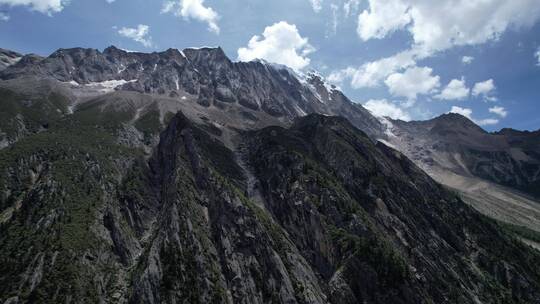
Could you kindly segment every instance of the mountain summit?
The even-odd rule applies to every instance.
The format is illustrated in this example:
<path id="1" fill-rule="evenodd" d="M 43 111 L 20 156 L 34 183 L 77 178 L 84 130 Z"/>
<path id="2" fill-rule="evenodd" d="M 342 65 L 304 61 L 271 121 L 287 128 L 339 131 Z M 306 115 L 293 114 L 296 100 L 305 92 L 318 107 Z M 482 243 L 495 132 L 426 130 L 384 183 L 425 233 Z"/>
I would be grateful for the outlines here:
<path id="1" fill-rule="evenodd" d="M 102 52 L 92 49 L 60 49 L 48 57 L 25 56 L 0 71 L 0 303 L 405 303 L 535 303 L 540 301 L 540 254 L 497 223 L 468 206 L 461 197 L 435 181 L 405 155 L 381 142 L 399 144 L 437 138 L 436 152 L 451 147 L 447 141 L 459 141 L 459 148 L 470 144 L 467 133 L 482 138 L 501 135 L 487 133 L 459 116 L 448 115 L 426 122 L 392 122 L 384 124 L 314 73 L 299 75 L 283 67 L 259 61 L 234 63 L 218 48 L 174 50 L 150 54 L 126 52 L 111 46 Z M 521 133 L 508 142 L 533 152 Z"/>
<path id="2" fill-rule="evenodd" d="M 317 74 L 311 73 L 301 77 L 285 67 L 259 61 L 235 63 L 229 60 L 221 48 L 189 48 L 182 51 L 172 49 L 157 53 L 143 53 L 127 52 L 112 46 L 101 52 L 94 49 L 60 49 L 41 61 L 25 60 L 26 56 L 0 73 L 0 78 L 6 80 L 37 78 L 55 79 L 60 82 L 84 88 L 92 87 L 105 89 L 109 87 L 119 90 L 150 94 L 177 99 L 192 100 L 205 107 L 214 107 L 223 108 L 229 105 L 239 105 L 247 110 L 259 111 L 284 122 L 290 121 L 294 118 L 309 113 L 321 113 L 331 115 L 339 115 L 349 118 L 371 134 L 379 133 L 382 127 L 363 107 L 354 104 L 339 91 L 325 84 Z"/>

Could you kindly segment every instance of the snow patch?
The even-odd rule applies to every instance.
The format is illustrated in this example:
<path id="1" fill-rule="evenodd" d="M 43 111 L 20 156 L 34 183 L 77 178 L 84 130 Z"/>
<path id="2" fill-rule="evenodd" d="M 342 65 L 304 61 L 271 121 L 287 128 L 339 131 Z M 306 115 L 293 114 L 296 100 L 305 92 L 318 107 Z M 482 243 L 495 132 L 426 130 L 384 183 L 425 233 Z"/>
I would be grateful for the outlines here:
<path id="1" fill-rule="evenodd" d="M 72 104 L 68 106 L 67 109 L 67 114 L 70 115 L 74 113 L 74 110 L 76 106 L 76 104 Z"/>
<path id="2" fill-rule="evenodd" d="M 307 116 L 307 113 L 298 106 L 298 104 L 294 104 L 294 108 L 300 116 Z"/>
<path id="3" fill-rule="evenodd" d="M 319 101 L 320 102 L 324 104 L 325 103 L 323 99 L 318 92 L 314 85 L 311 84 L 306 82 L 305 85 L 315 96 Z"/>
<path id="4" fill-rule="evenodd" d="M 201 46 L 199 47 L 189 47 L 185 49 L 189 49 L 194 50 L 209 49 L 216 49 L 219 47 L 217 46 Z"/>
<path id="5" fill-rule="evenodd" d="M 23 58 L 21 57 L 16 57 L 12 59 L 11 58 L 9 65 L 12 65 L 17 63 Z"/>
<path id="6" fill-rule="evenodd" d="M 86 87 L 95 88 L 99 91 L 104 93 L 108 93 L 114 91 L 117 87 L 128 83 L 132 83 L 137 81 L 137 79 L 129 80 L 129 81 L 121 79 L 122 80 L 109 80 L 101 82 L 91 82 L 85 85 Z"/>
<path id="7" fill-rule="evenodd" d="M 119 70 L 118 68 L 118 72 L 117 73 L 119 74 L 125 71 L 127 68 L 124 64 L 121 64 Z"/>
<path id="8" fill-rule="evenodd" d="M 392 123 L 385 117 L 379 116 L 375 116 L 381 123 L 382 125 L 386 127 L 384 133 L 389 137 L 397 137 L 392 131 L 392 130 L 394 127 Z"/>
<path id="9" fill-rule="evenodd" d="M 285 65 L 276 63 L 269 62 L 263 59 L 255 59 L 250 62 L 257 62 L 262 64 L 268 67 L 270 67 L 278 71 L 279 71 L 283 70 L 288 72 L 289 74 L 297 79 L 301 78 L 299 74 L 303 74 L 299 71 L 296 71 L 289 67 Z"/>
<path id="10" fill-rule="evenodd" d="M 128 53 L 140 53 L 138 51 L 128 50 L 130 49 L 118 48 L 121 50 Z"/>
<path id="11" fill-rule="evenodd" d="M 318 77 L 321 81 L 327 92 L 328 92 L 329 98 L 331 101 L 331 96 L 329 95 L 333 92 L 331 91 L 337 90 L 336 87 L 326 81 L 325 77 L 317 71 L 315 70 L 311 70 L 308 74 L 308 76 L 313 76 Z"/>

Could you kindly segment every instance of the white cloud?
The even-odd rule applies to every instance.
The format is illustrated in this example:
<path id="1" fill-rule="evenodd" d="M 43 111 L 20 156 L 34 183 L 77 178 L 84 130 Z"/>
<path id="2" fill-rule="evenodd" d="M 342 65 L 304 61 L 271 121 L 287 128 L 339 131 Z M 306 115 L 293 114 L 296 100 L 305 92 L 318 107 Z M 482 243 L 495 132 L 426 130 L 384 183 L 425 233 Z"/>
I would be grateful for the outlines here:
<path id="1" fill-rule="evenodd" d="M 187 20 L 192 19 L 198 20 L 207 23 L 209 31 L 219 34 L 220 29 L 217 23 L 219 19 L 219 15 L 215 10 L 210 7 L 204 6 L 204 0 L 171 0 L 164 2 L 161 13 L 174 13 L 175 16 L 180 16 Z"/>
<path id="2" fill-rule="evenodd" d="M 540 66 L 540 46 L 535 53 L 535 56 L 538 62 L 537 61 L 537 66 Z"/>
<path id="3" fill-rule="evenodd" d="M 379 39 L 384 37 L 393 31 L 405 29 L 409 31 L 415 44 L 431 52 L 444 50 L 454 46 L 480 44 L 490 40 L 498 39 L 503 32 L 510 28 L 527 27 L 532 26 L 540 17 L 540 7 L 537 0 L 518 0 L 510 1 L 496 0 L 492 1 L 478 0 L 443 0 L 437 1 L 415 0 L 369 0 L 369 10 L 365 10 L 359 15 L 358 26 L 358 33 L 361 39 L 366 40 L 375 38 Z"/>
<path id="4" fill-rule="evenodd" d="M 112 3 L 116 1 L 117 0 L 106 0 L 107 3 Z"/>
<path id="5" fill-rule="evenodd" d="M 359 15 L 357 31 L 361 39 L 365 41 L 374 38 L 384 38 L 389 33 L 403 28 L 411 22 L 411 16 L 407 13 L 409 6 L 404 1 L 398 0 L 370 0 L 369 2 L 370 10 L 365 10 Z"/>
<path id="6" fill-rule="evenodd" d="M 338 25 L 339 23 L 339 14 L 338 16 L 339 10 L 339 6 L 335 5 L 337 4 L 332 3 L 330 6 L 330 7 L 332 14 L 332 19 L 330 23 L 330 28 L 329 32 L 331 33 L 327 33 L 326 36 L 327 37 L 330 35 L 328 34 L 334 35 L 336 34 Z"/>
<path id="7" fill-rule="evenodd" d="M 360 3 L 360 0 L 347 0 L 349 1 L 345 1 L 343 5 L 343 9 L 345 18 L 347 18 L 353 13 L 357 11 Z"/>
<path id="8" fill-rule="evenodd" d="M 459 114 L 468 118 L 472 120 L 471 114 L 472 116 L 472 110 L 469 108 L 462 108 L 458 106 L 452 106 L 451 111 L 450 109 L 449 113 L 454 113 Z"/>
<path id="9" fill-rule="evenodd" d="M 440 76 L 432 76 L 432 69 L 428 67 L 416 67 L 416 66 L 407 69 L 404 73 L 394 73 L 388 76 L 385 83 L 388 87 L 390 93 L 395 96 L 405 97 L 410 100 L 416 100 L 417 95 L 433 93 L 440 85 Z"/>
<path id="10" fill-rule="evenodd" d="M 407 112 L 400 108 L 395 104 L 385 99 L 377 100 L 372 99 L 363 104 L 364 107 L 370 111 L 373 115 L 381 117 L 389 117 L 393 119 L 398 119 L 406 121 L 412 120 L 410 116 Z"/>
<path id="11" fill-rule="evenodd" d="M 149 35 L 150 27 L 147 25 L 140 24 L 135 28 L 131 28 L 123 27 L 119 30 L 118 31 L 119 34 L 123 36 L 131 39 L 142 44 L 146 47 L 151 47 L 152 45 L 151 37 Z"/>
<path id="12" fill-rule="evenodd" d="M 0 13 L 0 21 L 6 21 L 6 22 L 10 20 L 10 16 L 5 13 L 1 12 Z"/>
<path id="13" fill-rule="evenodd" d="M 333 72 L 334 78 L 349 79 L 353 88 L 371 87 L 378 86 L 388 75 L 406 68 L 416 65 L 416 61 L 430 57 L 436 53 L 456 46 L 475 45 L 498 39 L 500 35 L 509 29 L 532 26 L 540 17 L 540 7 L 537 0 L 517 0 L 513 1 L 495 0 L 442 0 L 438 1 L 416 0 L 369 0 L 367 9 L 359 13 L 357 31 L 360 38 L 364 40 L 384 38 L 395 31 L 404 30 L 408 31 L 413 39 L 409 49 L 388 57 L 365 63 L 359 67 L 350 67 Z M 461 59 L 465 64 L 474 58 L 466 56 Z"/>
<path id="14" fill-rule="evenodd" d="M 496 88 L 493 79 L 488 79 L 488 80 L 481 82 L 476 82 L 474 86 L 472 91 L 472 95 L 476 97 L 478 96 L 482 96 L 485 100 L 492 101 L 496 101 L 496 97 L 492 95 L 495 92 Z"/>
<path id="15" fill-rule="evenodd" d="M 263 59 L 275 63 L 286 65 L 294 69 L 299 70 L 309 65 L 310 60 L 307 56 L 315 50 L 309 43 L 308 40 L 300 35 L 296 25 L 281 21 L 265 28 L 262 37 L 257 35 L 253 36 L 248 43 L 247 47 L 238 49 L 238 60 L 243 61 L 250 61 L 256 59 Z"/>
<path id="16" fill-rule="evenodd" d="M 333 71 L 328 75 L 327 80 L 331 83 L 336 84 L 340 84 L 348 77 L 353 77 L 350 75 L 354 74 L 354 69 L 351 67 L 342 70 L 334 71 Z"/>
<path id="17" fill-rule="evenodd" d="M 322 8 L 322 4 L 323 0 L 309 0 L 314 11 L 318 13 L 319 12 L 320 12 Z"/>
<path id="18" fill-rule="evenodd" d="M 474 57 L 470 56 L 463 56 L 462 59 L 462 63 L 467 65 L 468 64 L 472 63 L 472 62 L 474 59 Z"/>
<path id="19" fill-rule="evenodd" d="M 492 125 L 496 124 L 500 121 L 497 119 L 490 118 L 478 120 L 473 118 L 472 115 L 473 111 L 469 108 L 463 108 L 456 106 L 452 106 L 451 111 L 450 109 L 449 113 L 456 113 L 464 116 L 481 126 Z"/>
<path id="20" fill-rule="evenodd" d="M 508 112 L 507 111 L 504 107 L 499 106 L 496 106 L 489 108 L 489 112 L 498 115 L 503 118 L 507 116 Z"/>
<path id="21" fill-rule="evenodd" d="M 456 79 L 452 79 L 446 87 L 442 91 L 440 94 L 434 96 L 435 98 L 443 100 L 460 100 L 464 99 L 469 96 L 470 89 L 466 87 L 465 81 L 462 76 L 461 80 Z"/>
<path id="22" fill-rule="evenodd" d="M 391 74 L 399 70 L 415 65 L 415 51 L 410 50 L 399 53 L 393 56 L 365 63 L 358 68 L 350 67 L 337 71 L 332 72 L 329 78 L 330 81 L 334 80 L 338 80 L 341 82 L 347 79 L 350 79 L 352 88 L 374 87 L 378 86 L 382 80 L 386 79 Z"/>
<path id="23" fill-rule="evenodd" d="M 0 0 L 0 5 L 4 4 L 10 6 L 27 6 L 32 10 L 40 12 L 48 15 L 52 15 L 53 13 L 57 13 L 63 10 L 64 6 L 70 1 L 67 0 Z"/>
<path id="24" fill-rule="evenodd" d="M 499 121 L 498 119 L 488 118 L 487 119 L 475 120 L 474 122 L 479 125 L 482 126 L 490 125 L 494 125 L 499 123 Z"/>

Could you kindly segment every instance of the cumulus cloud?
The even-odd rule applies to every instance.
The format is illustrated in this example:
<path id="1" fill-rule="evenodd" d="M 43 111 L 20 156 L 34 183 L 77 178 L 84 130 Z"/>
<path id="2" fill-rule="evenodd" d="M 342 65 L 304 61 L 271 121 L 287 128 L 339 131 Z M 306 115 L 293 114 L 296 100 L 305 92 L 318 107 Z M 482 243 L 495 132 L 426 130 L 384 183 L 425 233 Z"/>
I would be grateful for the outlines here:
<path id="1" fill-rule="evenodd" d="M 340 70 L 332 72 L 329 77 L 329 81 L 337 81 L 341 82 L 349 79 L 353 88 L 375 87 L 379 85 L 381 81 L 387 78 L 391 74 L 402 69 L 415 65 L 415 52 L 411 50 L 401 52 L 393 56 L 365 63 L 358 68 L 350 67 Z"/>
<path id="2" fill-rule="evenodd" d="M 10 16 L 5 13 L 1 12 L 0 13 L 0 21 L 9 21 L 10 17 Z"/>
<path id="3" fill-rule="evenodd" d="M 481 82 L 476 82 L 474 86 L 472 91 L 472 95 L 476 97 L 480 96 L 489 101 L 495 101 L 496 97 L 492 95 L 495 93 L 496 88 L 493 79 L 488 79 L 488 80 Z"/>
<path id="4" fill-rule="evenodd" d="M 151 47 L 152 45 L 152 40 L 149 34 L 151 28 L 147 25 L 140 24 L 135 28 L 122 27 L 118 32 L 119 34 L 127 38 L 129 38 L 144 45 L 146 47 Z"/>
<path id="5" fill-rule="evenodd" d="M 468 64 L 472 63 L 472 62 L 474 59 L 474 57 L 470 56 L 463 56 L 462 59 L 462 63 L 467 65 Z"/>
<path id="6" fill-rule="evenodd" d="M 493 1 L 446 0 L 436 1 L 414 0 L 368 0 L 368 7 L 359 14 L 358 19 L 357 33 L 362 40 L 381 39 L 396 31 L 408 31 L 413 39 L 409 50 L 403 51 L 392 56 L 365 63 L 359 67 L 350 67 L 333 72 L 335 77 L 351 81 L 352 88 L 370 87 L 377 86 L 389 75 L 397 71 L 416 65 L 416 61 L 430 57 L 435 53 L 457 46 L 482 44 L 488 41 L 498 39 L 502 33 L 511 28 L 530 27 L 540 18 L 540 7 L 535 0 Z M 471 62 L 472 57 L 465 55 L 463 63 Z"/>
<path id="7" fill-rule="evenodd" d="M 322 4 L 323 0 L 309 0 L 314 11 L 318 13 L 319 12 L 320 12 L 322 8 Z"/>
<path id="8" fill-rule="evenodd" d="M 448 84 L 442 91 L 440 94 L 434 96 L 435 98 L 443 100 L 461 100 L 467 98 L 469 95 L 470 89 L 466 87 L 465 81 L 462 76 L 461 80 L 456 79 L 452 79 Z"/>
<path id="9" fill-rule="evenodd" d="M 393 31 L 405 29 L 410 33 L 415 44 L 421 46 L 430 52 L 444 50 L 456 45 L 473 45 L 496 39 L 505 31 L 510 28 L 527 27 L 532 26 L 540 17 L 540 7 L 537 0 L 493 1 L 447 0 L 436 1 L 414 0 L 369 0 L 369 9 L 365 10 L 359 15 L 357 31 L 361 39 L 366 40 L 383 38 Z"/>
<path id="10" fill-rule="evenodd" d="M 375 100 L 372 99 L 363 104 L 364 107 L 370 111 L 373 115 L 381 117 L 389 117 L 393 119 L 398 119 L 406 121 L 412 120 L 409 114 L 395 104 L 385 99 Z"/>
<path id="11" fill-rule="evenodd" d="M 508 112 L 507 111 L 504 107 L 499 106 L 496 106 L 489 108 L 489 112 L 498 115 L 503 118 L 507 116 Z"/>
<path id="12" fill-rule="evenodd" d="M 194 19 L 208 24 L 208 30 L 219 35 L 220 29 L 217 23 L 219 19 L 219 15 L 215 10 L 210 7 L 204 6 L 204 0 L 171 0 L 164 2 L 162 9 L 162 13 L 172 13 L 176 16 L 182 17 L 186 20 Z"/>
<path id="13" fill-rule="evenodd" d="M 365 41 L 374 38 L 384 38 L 389 33 L 403 28 L 411 22 L 411 17 L 407 12 L 410 6 L 402 0 L 370 0 L 369 3 L 370 10 L 365 10 L 359 15 L 357 31 L 361 39 Z"/>
<path id="14" fill-rule="evenodd" d="M 492 125 L 497 124 L 500 120 L 492 118 L 482 119 L 478 120 L 473 118 L 472 115 L 473 111 L 469 108 L 462 108 L 458 106 L 452 106 L 451 111 L 450 109 L 449 113 L 454 113 L 459 114 L 464 116 L 481 126 Z"/>
<path id="15" fill-rule="evenodd" d="M 535 56 L 537 60 L 537 66 L 540 66 L 540 46 L 535 53 Z"/>
<path id="16" fill-rule="evenodd" d="M 404 73 L 394 73 L 388 76 L 385 82 L 391 94 L 395 96 L 405 97 L 410 100 L 415 100 L 419 94 L 429 94 L 434 92 L 440 85 L 440 77 L 432 75 L 432 69 L 428 67 L 416 67 L 416 66 L 407 69 Z"/>
<path id="17" fill-rule="evenodd" d="M 307 56 L 315 50 L 309 43 L 307 38 L 301 36 L 296 25 L 281 21 L 265 28 L 262 36 L 255 35 L 250 40 L 247 47 L 238 48 L 238 60 L 243 61 L 250 61 L 256 59 L 263 59 L 275 63 L 286 65 L 296 70 L 300 70 L 310 64 L 310 60 Z"/>
<path id="18" fill-rule="evenodd" d="M 17 6 L 27 6 L 32 10 L 40 12 L 48 15 L 52 15 L 53 13 L 57 13 L 63 10 L 65 6 L 69 1 L 67 0 L 0 0 L 0 5 Z"/>
<path id="19" fill-rule="evenodd" d="M 451 111 L 450 109 L 449 113 L 454 113 L 459 114 L 466 117 L 470 119 L 472 119 L 471 114 L 472 116 L 472 110 L 469 108 L 464 108 L 457 106 L 452 106 Z"/>

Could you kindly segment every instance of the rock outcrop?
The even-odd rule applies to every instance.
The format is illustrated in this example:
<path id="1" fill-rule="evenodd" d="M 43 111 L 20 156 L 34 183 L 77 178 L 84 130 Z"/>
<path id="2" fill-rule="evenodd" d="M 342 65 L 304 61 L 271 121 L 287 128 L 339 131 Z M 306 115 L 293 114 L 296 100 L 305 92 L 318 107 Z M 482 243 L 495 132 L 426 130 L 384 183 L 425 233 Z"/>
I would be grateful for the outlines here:
<path id="1" fill-rule="evenodd" d="M 403 154 L 373 139 L 384 136 L 384 126 L 360 105 L 356 105 L 314 73 L 302 77 L 285 68 L 262 62 L 234 63 L 218 48 L 175 50 L 152 54 L 130 53 L 111 47 L 102 52 L 90 49 L 59 50 L 47 58 L 26 56 L 0 73 L 0 203 L 0 303 L 434 303 L 540 303 L 540 254 L 520 241 L 491 219 L 484 217 L 432 179 Z M 520 133 L 504 130 L 514 144 L 529 149 Z M 463 129 L 481 131 L 463 121 Z"/>

